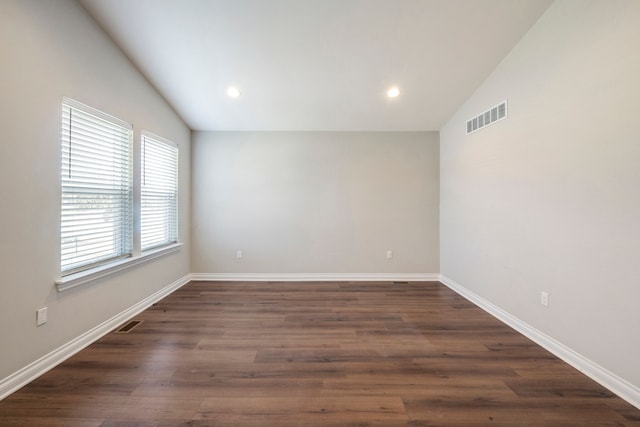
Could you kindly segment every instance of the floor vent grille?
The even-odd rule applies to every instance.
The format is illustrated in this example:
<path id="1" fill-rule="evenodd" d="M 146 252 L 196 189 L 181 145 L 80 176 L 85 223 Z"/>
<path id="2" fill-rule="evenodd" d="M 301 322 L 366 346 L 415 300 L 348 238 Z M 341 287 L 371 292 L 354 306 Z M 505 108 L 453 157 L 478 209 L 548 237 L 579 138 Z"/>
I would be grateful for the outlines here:
<path id="1" fill-rule="evenodd" d="M 141 320 L 134 320 L 127 323 L 121 327 L 117 330 L 116 329 L 116 333 L 128 333 L 132 330 L 142 322 Z"/>
<path id="2" fill-rule="evenodd" d="M 507 102 L 506 100 L 478 115 L 468 120 L 466 124 L 466 131 L 467 135 L 475 132 L 481 129 L 504 119 L 507 118 Z"/>

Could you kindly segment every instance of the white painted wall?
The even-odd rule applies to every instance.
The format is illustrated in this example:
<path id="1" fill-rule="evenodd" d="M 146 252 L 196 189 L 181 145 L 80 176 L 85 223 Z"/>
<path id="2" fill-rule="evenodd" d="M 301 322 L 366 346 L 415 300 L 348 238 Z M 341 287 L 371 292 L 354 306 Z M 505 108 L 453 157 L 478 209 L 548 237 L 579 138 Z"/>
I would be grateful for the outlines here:
<path id="1" fill-rule="evenodd" d="M 438 249 L 438 134 L 434 132 L 375 133 L 359 132 L 194 132 L 192 170 L 193 218 L 192 273 L 439 273 Z M 386 250 L 394 250 L 394 258 L 390 261 L 386 259 Z M 243 250 L 243 259 L 236 259 L 237 250 Z"/>
<path id="2" fill-rule="evenodd" d="M 441 272 L 446 276 L 639 388 L 640 386 L 640 309 L 640 145 L 639 141 L 640 85 L 640 2 L 633 0 L 562 0 L 555 3 L 441 131 Z M 465 137 L 465 121 L 505 98 L 509 101 L 509 119 Z M 544 290 L 551 294 L 548 309 L 540 305 L 540 293 Z"/>
<path id="3" fill-rule="evenodd" d="M 189 272 L 189 187 L 190 131 L 173 111 L 75 1 L 2 0 L 0 7 L 0 255 L 0 380 L 166 286 Z M 59 274 L 59 231 L 60 201 L 59 178 L 61 103 L 63 96 L 68 96 L 132 123 L 138 149 L 140 130 L 144 129 L 172 140 L 180 146 L 180 234 L 185 246 L 180 253 L 166 256 L 111 277 L 61 293 L 57 292 L 53 282 Z M 35 310 L 48 305 L 48 323 L 36 329 Z"/>

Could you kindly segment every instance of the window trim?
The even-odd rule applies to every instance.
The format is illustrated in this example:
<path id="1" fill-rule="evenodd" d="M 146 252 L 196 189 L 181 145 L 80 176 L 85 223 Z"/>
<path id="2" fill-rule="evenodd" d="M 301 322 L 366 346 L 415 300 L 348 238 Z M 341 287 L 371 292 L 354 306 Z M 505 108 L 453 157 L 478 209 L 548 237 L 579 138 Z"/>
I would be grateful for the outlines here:
<path id="1" fill-rule="evenodd" d="M 167 139 L 146 131 L 140 132 L 139 138 L 140 145 L 137 144 L 133 125 L 97 109 L 64 96 L 60 105 L 78 109 L 97 117 L 130 129 L 130 184 L 132 195 L 130 220 L 132 229 L 130 231 L 132 253 L 77 271 L 63 271 L 61 264 L 61 252 L 58 253 L 58 276 L 54 282 L 58 292 L 65 291 L 115 274 L 132 268 L 163 256 L 180 252 L 183 244 L 179 239 L 180 234 L 179 209 L 179 145 Z M 142 160 L 142 145 L 144 136 L 175 146 L 178 151 L 176 163 L 176 242 L 155 246 L 141 252 L 141 230 L 139 226 L 141 219 Z M 61 251 L 61 245 L 62 237 L 59 233 L 58 251 Z M 60 182 L 60 195 L 62 198 L 62 182 Z M 58 219 L 60 225 L 62 219 L 61 215 Z M 62 134 L 60 134 L 60 142 L 62 139 Z M 140 173 L 135 172 L 140 169 Z"/>
<path id="2" fill-rule="evenodd" d="M 134 256 L 133 228 L 134 214 L 133 210 L 134 204 L 133 194 L 135 177 L 133 168 L 134 158 L 134 129 L 132 124 L 88 105 L 67 97 L 63 97 L 61 105 L 63 119 L 67 108 L 72 112 L 77 111 L 85 115 L 92 116 L 109 124 L 126 130 L 127 139 L 124 151 L 128 157 L 127 174 L 128 197 L 125 227 L 120 233 L 112 235 L 118 239 L 125 239 L 126 252 L 119 253 L 109 258 L 95 259 L 91 262 L 82 264 L 75 267 L 63 270 L 62 244 L 63 238 L 61 229 L 59 231 L 59 272 L 62 277 L 72 276 L 77 273 L 99 269 L 104 266 L 115 264 Z M 61 207 L 59 223 L 62 228 L 63 219 L 62 210 L 62 204 L 65 198 L 63 174 L 60 170 L 60 195 Z M 64 151 L 64 133 L 61 128 L 60 140 L 62 153 Z M 96 140 L 99 148 L 103 140 Z M 75 141 L 69 140 L 69 148 Z M 65 161 L 61 159 L 60 167 Z"/>
<path id="3" fill-rule="evenodd" d="M 139 176 L 140 194 L 140 203 L 138 207 L 139 215 L 138 220 L 140 224 L 140 233 L 137 240 L 140 243 L 138 249 L 143 256 L 144 254 L 176 244 L 180 242 L 179 222 L 179 193 L 179 166 L 180 154 L 179 145 L 172 141 L 142 129 L 140 137 L 140 172 Z M 176 220 L 175 227 L 175 241 L 158 244 L 145 249 L 142 248 L 142 198 L 143 198 L 145 166 L 144 162 L 145 138 L 148 138 L 157 142 L 168 145 L 176 150 L 175 178 L 176 182 L 175 193 L 176 197 L 175 206 L 175 216 Z"/>
<path id="4" fill-rule="evenodd" d="M 99 279 L 131 268 L 162 256 L 178 252 L 182 249 L 183 243 L 178 242 L 170 245 L 148 250 L 139 256 L 135 256 L 122 259 L 79 272 L 67 275 L 55 281 L 56 287 L 59 292 L 65 291 L 76 287 Z"/>

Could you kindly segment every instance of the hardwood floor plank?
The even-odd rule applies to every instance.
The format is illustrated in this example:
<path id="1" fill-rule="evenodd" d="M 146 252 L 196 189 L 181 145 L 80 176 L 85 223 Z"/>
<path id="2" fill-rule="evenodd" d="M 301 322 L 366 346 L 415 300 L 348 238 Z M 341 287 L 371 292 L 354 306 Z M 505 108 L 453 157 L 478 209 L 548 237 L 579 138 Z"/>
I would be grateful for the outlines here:
<path id="1" fill-rule="evenodd" d="M 513 425 L 584 426 L 616 426 L 625 425 L 625 420 L 621 415 L 613 412 L 603 404 L 568 399 L 561 402 L 555 399 L 522 399 L 518 398 L 502 399 L 481 398 L 463 399 L 412 399 L 404 399 L 405 406 L 412 419 L 428 422 L 432 425 L 453 426 L 484 425 Z"/>
<path id="2" fill-rule="evenodd" d="M 38 394 L 24 394 L 12 401 L 11 408 L 3 413 L 3 417 L 28 417 L 41 419 L 87 419 L 91 418 L 106 419 L 126 418 L 144 421 L 156 419 L 179 420 L 190 417 L 200 409 L 204 399 L 182 399 L 158 397 L 131 397 L 86 395 L 82 396 L 72 396 L 65 394 L 58 395 L 54 394 L 45 398 Z"/>
<path id="3" fill-rule="evenodd" d="M 85 419 L 64 418 L 52 417 L 33 417 L 26 415 L 25 416 L 13 417 L 4 417 L 0 419 L 0 425 L 18 427 L 101 427 L 105 420 L 93 419 L 95 418 Z"/>
<path id="4" fill-rule="evenodd" d="M 366 425 L 387 425 L 391 423 L 408 423 L 409 419 L 405 411 L 402 400 L 396 397 L 287 397 L 285 398 L 228 398 L 206 399 L 198 415 L 207 420 L 232 420 L 240 425 L 250 424 L 271 426 L 344 425 L 366 423 Z"/>
<path id="5" fill-rule="evenodd" d="M 512 379 L 505 381 L 505 384 L 513 390 L 519 397 L 580 397 L 603 398 L 609 398 L 615 396 L 612 392 L 602 387 L 585 377 L 575 378 L 564 377 L 558 378 L 557 377 L 551 378 L 547 377 L 545 378 L 534 378 Z"/>
<path id="6" fill-rule="evenodd" d="M 486 426 L 640 426 L 640 411 L 437 282 L 397 283 L 388 282 L 271 282 L 249 283 L 225 282 L 192 282 L 135 317 L 142 322 L 127 333 L 110 333 L 0 403 L 0 426 L 100 426 L 104 427 L 219 426 Z"/>

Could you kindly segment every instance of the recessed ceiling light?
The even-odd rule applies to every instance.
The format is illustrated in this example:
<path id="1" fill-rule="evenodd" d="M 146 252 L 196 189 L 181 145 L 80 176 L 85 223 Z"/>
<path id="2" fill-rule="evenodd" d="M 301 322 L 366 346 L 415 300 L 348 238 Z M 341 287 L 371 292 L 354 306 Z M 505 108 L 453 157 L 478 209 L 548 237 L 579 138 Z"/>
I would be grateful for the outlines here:
<path id="1" fill-rule="evenodd" d="M 235 98 L 239 97 L 241 93 L 239 89 L 235 86 L 229 86 L 226 92 L 229 97 Z"/>
<path id="2" fill-rule="evenodd" d="M 390 88 L 389 89 L 387 92 L 387 96 L 390 98 L 395 98 L 399 96 L 400 92 L 398 87 L 395 86 Z"/>

